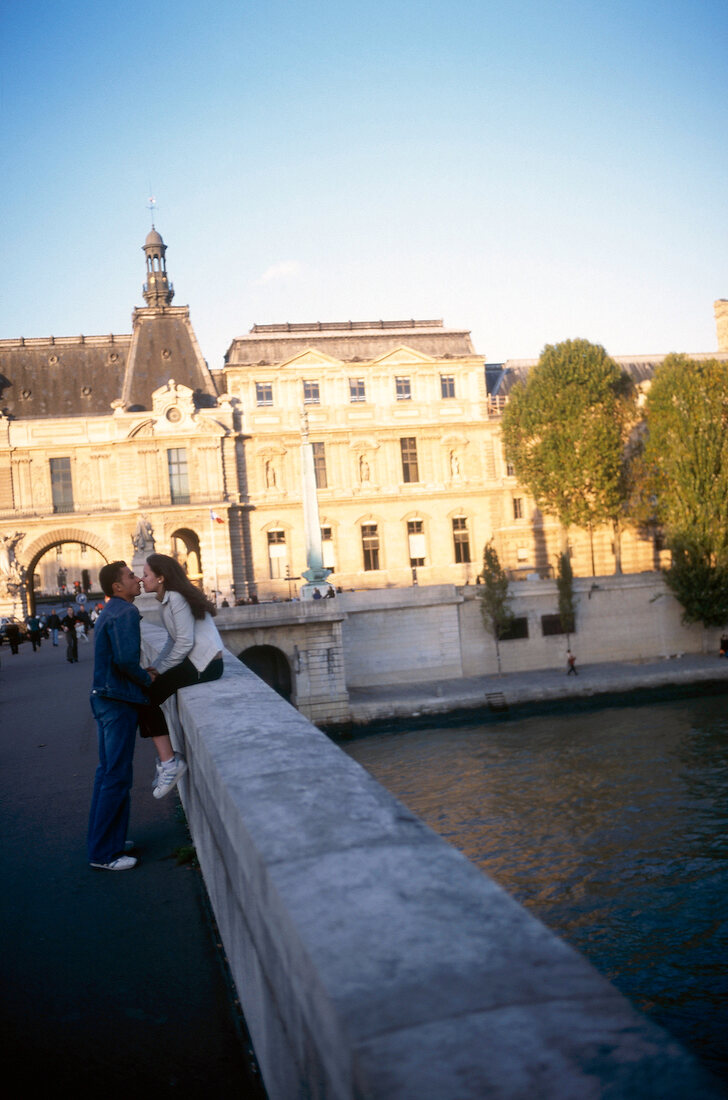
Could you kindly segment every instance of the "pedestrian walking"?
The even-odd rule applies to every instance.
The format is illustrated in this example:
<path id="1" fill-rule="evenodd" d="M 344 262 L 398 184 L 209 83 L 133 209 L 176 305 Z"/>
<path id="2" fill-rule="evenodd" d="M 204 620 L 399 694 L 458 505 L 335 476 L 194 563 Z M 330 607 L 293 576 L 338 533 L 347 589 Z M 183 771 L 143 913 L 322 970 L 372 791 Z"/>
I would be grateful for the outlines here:
<path id="1" fill-rule="evenodd" d="M 578 675 L 576 667 L 576 659 L 570 650 L 567 650 L 567 675 Z"/>
<path id="2" fill-rule="evenodd" d="M 41 647 L 41 626 L 40 619 L 35 615 L 31 615 L 26 619 L 26 623 L 33 651 L 34 652 Z"/>
<path id="3" fill-rule="evenodd" d="M 51 636 L 52 644 L 54 647 L 58 647 L 58 633 L 62 626 L 61 620 L 56 611 L 55 608 L 49 617 L 46 624 Z"/>
<path id="4" fill-rule="evenodd" d="M 69 663 L 78 663 L 78 639 L 76 629 L 76 621 L 73 609 L 69 607 L 62 621 L 62 626 L 66 640 L 67 651 L 66 658 Z"/>

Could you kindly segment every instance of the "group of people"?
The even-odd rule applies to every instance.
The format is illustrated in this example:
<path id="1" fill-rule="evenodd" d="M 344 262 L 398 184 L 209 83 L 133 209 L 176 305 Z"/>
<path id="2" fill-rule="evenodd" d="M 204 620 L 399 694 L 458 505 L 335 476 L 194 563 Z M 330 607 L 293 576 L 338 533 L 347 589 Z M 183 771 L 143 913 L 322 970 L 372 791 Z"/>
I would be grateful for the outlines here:
<path id="1" fill-rule="evenodd" d="M 137 727 L 144 738 L 152 738 L 158 755 L 153 784 L 153 796 L 160 799 L 170 792 L 188 770 L 183 755 L 174 751 L 161 704 L 180 688 L 219 679 L 223 672 L 222 641 L 213 620 L 217 608 L 190 582 L 178 561 L 166 555 L 154 553 L 147 557 L 141 581 L 123 561 L 111 562 L 100 569 L 99 580 L 107 602 L 95 625 L 95 657 L 91 704 L 98 731 L 99 762 L 95 776 L 88 830 L 88 859 L 93 868 L 116 871 L 132 869 L 138 860 L 128 852 L 134 846 L 127 836 L 133 759 Z M 156 596 L 168 638 L 149 666 L 141 667 L 140 613 L 133 600 L 144 590 Z"/>
<path id="2" fill-rule="evenodd" d="M 90 613 L 82 606 L 69 606 L 61 617 L 55 609 L 47 616 L 41 612 L 29 615 L 25 621 L 28 639 L 31 643 L 33 652 L 40 649 L 43 639 L 50 639 L 53 646 L 59 646 L 59 635 L 64 635 L 66 640 L 67 660 L 71 663 L 78 662 L 78 640 L 88 641 L 88 632 L 93 629 L 99 611 L 94 607 Z M 21 624 L 12 621 L 7 624 L 5 631 L 13 654 L 18 652 L 19 643 L 23 640 L 21 633 Z"/>

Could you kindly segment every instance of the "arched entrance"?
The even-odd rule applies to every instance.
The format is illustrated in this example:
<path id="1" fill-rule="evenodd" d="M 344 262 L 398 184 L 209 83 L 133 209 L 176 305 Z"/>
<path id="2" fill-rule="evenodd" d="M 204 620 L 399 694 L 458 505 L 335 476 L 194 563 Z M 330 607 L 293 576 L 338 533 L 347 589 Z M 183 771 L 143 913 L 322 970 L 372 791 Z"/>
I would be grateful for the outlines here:
<path id="1" fill-rule="evenodd" d="M 172 533 L 171 538 L 172 555 L 185 570 L 189 579 L 192 583 L 202 587 L 202 571 L 199 536 L 192 529 L 178 529 Z"/>
<path id="2" fill-rule="evenodd" d="M 34 541 L 22 554 L 22 562 L 26 568 L 25 581 L 28 613 L 34 613 L 38 602 L 59 602 L 65 600 L 73 600 L 78 593 L 99 592 L 98 573 L 101 566 L 112 559 L 111 551 L 105 541 L 91 532 L 78 529 L 66 528 L 49 532 Z"/>
<path id="3" fill-rule="evenodd" d="M 263 680 L 287 701 L 291 701 L 292 690 L 291 673 L 289 662 L 284 653 L 278 648 L 268 645 L 251 646 L 238 655 L 238 659 Z"/>

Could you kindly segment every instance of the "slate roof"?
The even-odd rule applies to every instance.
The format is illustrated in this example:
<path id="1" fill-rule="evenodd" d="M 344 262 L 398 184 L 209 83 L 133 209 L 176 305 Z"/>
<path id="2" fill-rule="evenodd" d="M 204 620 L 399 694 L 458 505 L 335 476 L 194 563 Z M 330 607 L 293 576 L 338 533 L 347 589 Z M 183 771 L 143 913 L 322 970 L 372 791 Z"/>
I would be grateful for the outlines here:
<path id="1" fill-rule="evenodd" d="M 537 358 L 527 360 L 508 360 L 501 364 L 486 364 L 486 376 L 489 395 L 506 397 L 518 382 L 525 382 L 529 371 L 538 363 Z M 637 386 L 649 381 L 657 368 L 665 359 L 667 355 L 628 356 L 612 356 L 616 363 L 624 368 Z M 712 353 L 688 353 L 688 357 L 697 361 L 715 359 L 728 365 L 728 354 L 724 352 Z"/>
<path id="2" fill-rule="evenodd" d="M 0 411 L 15 418 L 29 418 L 110 415 L 112 402 L 120 397 L 131 340 L 131 335 L 114 336 L 110 336 L 0 340 Z"/>
<path id="3" fill-rule="evenodd" d="M 215 404 L 216 392 L 212 377 L 202 356 L 190 323 L 187 306 L 135 310 L 133 335 L 90 336 L 0 340 L 0 412 L 17 419 L 111 415 L 113 402 L 123 399 L 126 408 L 152 409 L 151 393 L 171 378 L 197 392 L 197 405 Z"/>
<path id="4" fill-rule="evenodd" d="M 341 361 L 352 362 L 372 360 L 403 344 L 433 358 L 450 358 L 475 355 L 469 330 L 444 329 L 443 320 L 406 320 L 402 321 L 375 321 L 323 322 L 271 325 L 254 325 L 248 334 L 234 339 L 225 357 L 226 366 L 273 365 L 287 360 L 310 347 Z"/>

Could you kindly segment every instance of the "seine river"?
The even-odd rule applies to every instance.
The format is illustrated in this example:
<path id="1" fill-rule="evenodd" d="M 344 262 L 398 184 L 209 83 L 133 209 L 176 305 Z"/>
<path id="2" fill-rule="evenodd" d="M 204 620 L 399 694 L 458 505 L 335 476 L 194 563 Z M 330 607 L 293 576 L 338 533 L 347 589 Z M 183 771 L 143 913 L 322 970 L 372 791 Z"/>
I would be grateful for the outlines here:
<path id="1" fill-rule="evenodd" d="M 342 743 L 342 748 L 440 834 L 491 875 L 533 913 L 583 953 L 642 1011 L 662 1024 L 728 1081 L 728 695 L 641 706 L 618 707 L 459 726 L 375 733 Z"/>

